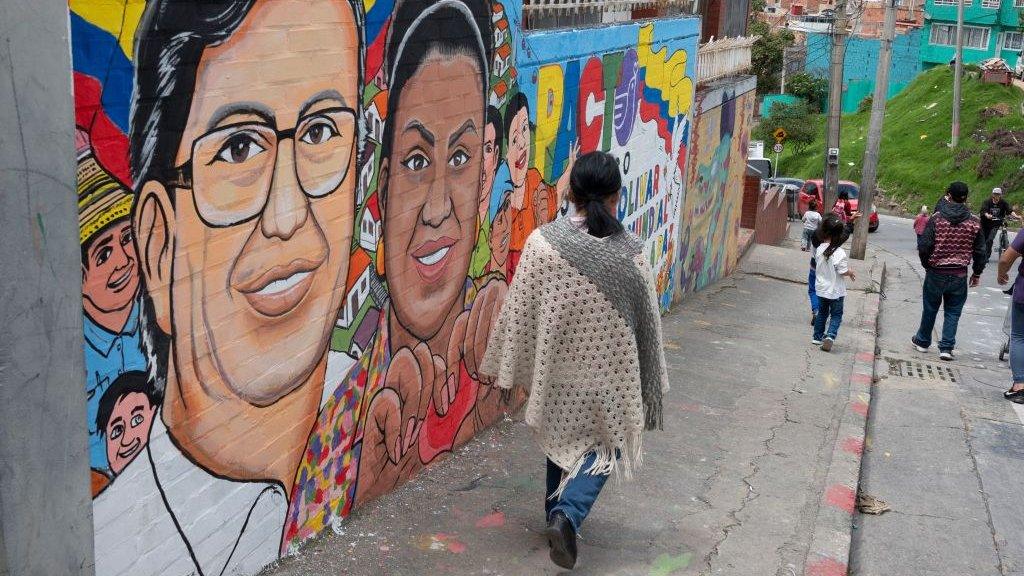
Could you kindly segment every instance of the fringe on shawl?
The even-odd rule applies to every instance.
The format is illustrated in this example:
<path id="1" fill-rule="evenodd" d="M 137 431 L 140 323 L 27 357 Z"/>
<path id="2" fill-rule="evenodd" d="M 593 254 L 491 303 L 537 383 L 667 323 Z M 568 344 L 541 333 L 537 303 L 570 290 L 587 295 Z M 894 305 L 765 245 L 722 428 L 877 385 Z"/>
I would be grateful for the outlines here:
<path id="1" fill-rule="evenodd" d="M 653 382 L 649 383 L 645 380 L 642 384 L 641 393 L 644 412 L 644 430 L 664 430 L 662 399 L 663 395 L 660 382 Z"/>
<path id="2" fill-rule="evenodd" d="M 613 475 L 618 483 L 621 479 L 620 472 L 628 482 L 633 479 L 635 473 L 639 471 L 643 464 L 642 441 L 643 431 L 637 430 L 627 436 L 623 446 L 617 447 L 598 446 L 583 454 L 569 472 L 563 472 L 561 481 L 556 491 L 549 496 L 550 500 L 556 501 L 561 498 L 570 481 L 582 472 L 591 475 Z M 583 468 L 591 452 L 597 455 L 593 464 L 584 471 Z"/>

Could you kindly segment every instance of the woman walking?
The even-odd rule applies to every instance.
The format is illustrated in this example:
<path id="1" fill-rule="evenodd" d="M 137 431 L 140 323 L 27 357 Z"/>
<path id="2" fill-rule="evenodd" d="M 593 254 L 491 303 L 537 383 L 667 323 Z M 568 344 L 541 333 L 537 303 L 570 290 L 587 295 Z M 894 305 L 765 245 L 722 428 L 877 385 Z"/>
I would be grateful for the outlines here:
<path id="1" fill-rule="evenodd" d="M 611 472 L 621 472 L 628 480 L 641 464 L 641 438 L 644 430 L 662 429 L 662 396 L 669 388 L 662 343 L 659 310 L 652 272 L 639 239 L 627 232 L 614 216 L 621 188 L 621 176 L 615 158 L 601 151 L 579 157 L 570 176 L 571 198 L 577 209 L 577 217 L 559 219 L 533 232 L 527 239 L 516 275 L 492 333 L 481 370 L 501 388 L 524 387 L 530 394 L 525 419 L 547 459 L 546 534 L 554 563 L 570 570 L 576 563 L 576 535 Z"/>
<path id="2" fill-rule="evenodd" d="M 1018 268 L 1018 273 L 1011 289 L 1011 326 L 1009 351 L 1010 355 L 1010 365 L 1013 383 L 1010 389 L 1004 392 L 1004 397 L 1013 402 L 1024 405 L 1024 273 L 1024 260 Z M 998 266 L 998 282 L 1003 285 L 1009 283 L 1009 271 L 1011 267 L 1024 251 L 1024 234 L 1018 233 L 1007 250 L 1001 255 Z"/>

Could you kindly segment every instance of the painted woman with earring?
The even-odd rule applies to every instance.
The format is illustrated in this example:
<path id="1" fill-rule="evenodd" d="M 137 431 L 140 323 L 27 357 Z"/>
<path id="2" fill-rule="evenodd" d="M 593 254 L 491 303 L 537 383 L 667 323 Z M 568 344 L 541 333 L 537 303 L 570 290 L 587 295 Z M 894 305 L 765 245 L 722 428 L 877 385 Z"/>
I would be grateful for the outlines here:
<path id="1" fill-rule="evenodd" d="M 382 137 L 379 196 L 382 221 L 383 272 L 390 295 L 369 358 L 374 367 L 366 376 L 360 420 L 359 468 L 355 498 L 360 503 L 389 490 L 474 432 L 462 428 L 482 393 L 478 372 L 488 333 L 508 287 L 498 278 L 472 294 L 468 271 L 476 240 L 491 55 L 490 4 L 477 0 L 408 0 L 398 3 L 385 48 L 390 108 Z"/>

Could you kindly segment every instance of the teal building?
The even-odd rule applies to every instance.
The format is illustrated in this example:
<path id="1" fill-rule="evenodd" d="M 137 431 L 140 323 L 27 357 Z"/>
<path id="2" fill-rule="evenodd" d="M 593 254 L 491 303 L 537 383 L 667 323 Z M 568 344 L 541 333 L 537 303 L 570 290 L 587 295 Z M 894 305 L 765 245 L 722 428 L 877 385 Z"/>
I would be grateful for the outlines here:
<path id="1" fill-rule="evenodd" d="M 978 63 L 993 57 L 1002 57 L 1013 70 L 1020 56 L 1023 42 L 1020 14 L 1024 7 L 1024 0 L 964 0 L 964 63 Z M 926 69 L 939 65 L 947 65 L 953 60 L 955 53 L 958 0 L 925 0 L 925 20 L 920 52 L 922 68 Z"/>

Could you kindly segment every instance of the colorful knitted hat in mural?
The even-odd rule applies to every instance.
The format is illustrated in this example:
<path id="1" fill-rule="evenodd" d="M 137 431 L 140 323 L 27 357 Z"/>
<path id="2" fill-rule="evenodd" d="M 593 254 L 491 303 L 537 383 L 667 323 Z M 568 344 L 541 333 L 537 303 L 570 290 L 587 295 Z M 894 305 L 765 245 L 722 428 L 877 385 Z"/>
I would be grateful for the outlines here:
<path id="1" fill-rule="evenodd" d="M 80 238 L 80 244 L 85 245 L 91 237 L 110 224 L 128 216 L 132 207 L 133 195 L 105 169 L 98 163 L 93 153 L 89 136 L 84 130 L 76 129 L 77 169 L 77 186 Z"/>

